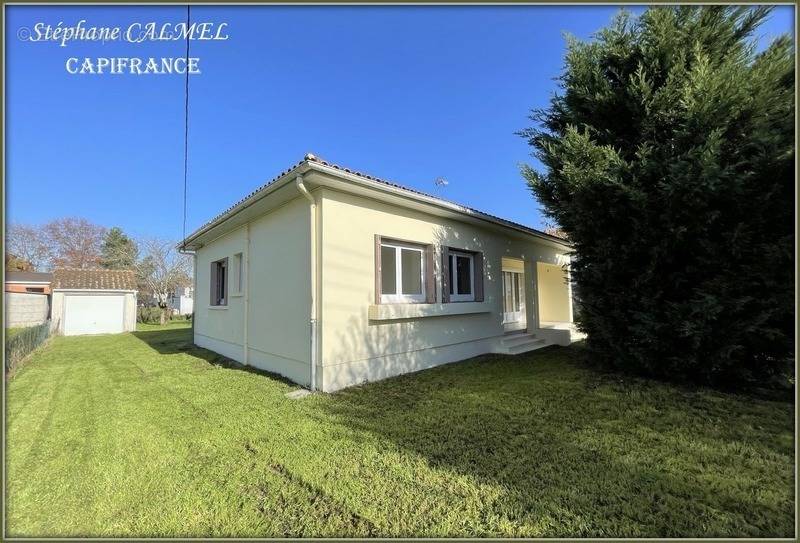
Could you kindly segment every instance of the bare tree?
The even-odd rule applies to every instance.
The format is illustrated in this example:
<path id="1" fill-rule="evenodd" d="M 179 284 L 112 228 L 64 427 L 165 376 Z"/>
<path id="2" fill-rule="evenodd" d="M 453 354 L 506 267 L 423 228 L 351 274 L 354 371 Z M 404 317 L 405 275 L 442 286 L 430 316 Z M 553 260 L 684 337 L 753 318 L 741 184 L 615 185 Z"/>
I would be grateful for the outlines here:
<path id="1" fill-rule="evenodd" d="M 5 267 L 6 271 L 35 271 L 34 266 L 28 261 L 20 258 L 10 253 L 5 253 Z"/>
<path id="2" fill-rule="evenodd" d="M 52 257 L 51 247 L 42 229 L 36 226 L 21 224 L 10 224 L 6 232 L 6 255 L 12 255 L 18 259 L 28 263 L 32 266 L 33 270 L 44 270 L 50 268 Z"/>
<path id="3" fill-rule="evenodd" d="M 544 232 L 552 236 L 568 240 L 568 237 L 561 227 L 556 225 L 548 224 L 545 227 Z"/>
<path id="4" fill-rule="evenodd" d="M 169 297 L 181 286 L 187 286 L 191 281 L 191 259 L 186 255 L 180 254 L 176 248 L 177 242 L 156 238 L 144 239 L 139 243 L 142 257 L 136 264 L 138 278 L 144 290 L 151 294 L 162 311 L 160 319 L 161 325 L 165 324 L 167 318 Z"/>
<path id="5" fill-rule="evenodd" d="M 49 222 L 42 228 L 43 234 L 53 254 L 52 263 L 53 267 L 94 268 L 100 265 L 102 243 L 104 239 L 106 228 L 92 223 L 83 218 L 61 218 Z"/>

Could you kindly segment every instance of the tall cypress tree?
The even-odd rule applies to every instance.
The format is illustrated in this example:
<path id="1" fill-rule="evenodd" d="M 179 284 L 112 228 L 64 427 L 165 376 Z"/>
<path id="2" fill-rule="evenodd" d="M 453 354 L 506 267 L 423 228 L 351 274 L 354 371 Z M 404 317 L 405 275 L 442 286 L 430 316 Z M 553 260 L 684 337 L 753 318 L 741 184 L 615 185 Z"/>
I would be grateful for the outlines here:
<path id="1" fill-rule="evenodd" d="M 101 251 L 101 266 L 110 269 L 132 269 L 138 255 L 138 248 L 134 240 L 130 238 L 118 227 L 114 227 L 106 232 Z"/>
<path id="2" fill-rule="evenodd" d="M 522 132 L 544 167 L 541 172 L 525 166 L 522 171 L 536 197 L 574 244 L 572 275 L 580 305 L 580 325 L 588 335 L 587 346 L 594 358 L 616 367 L 666 378 L 716 383 L 758 380 L 784 370 L 793 351 L 794 283 L 794 50 L 789 36 L 780 37 L 759 53 L 753 36 L 770 9 L 743 7 L 657 7 L 635 18 L 623 12 L 590 42 L 569 39 L 560 91 L 545 108 L 531 113 L 535 126 Z"/>

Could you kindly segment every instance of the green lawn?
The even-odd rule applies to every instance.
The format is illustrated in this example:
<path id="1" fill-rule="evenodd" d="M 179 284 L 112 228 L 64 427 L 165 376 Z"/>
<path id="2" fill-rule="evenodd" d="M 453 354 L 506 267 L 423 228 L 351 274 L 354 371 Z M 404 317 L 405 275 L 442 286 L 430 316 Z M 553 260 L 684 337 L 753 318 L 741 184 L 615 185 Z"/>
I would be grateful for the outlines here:
<path id="1" fill-rule="evenodd" d="M 552 348 L 521 357 L 490 356 L 343 391 L 292 401 L 283 396 L 298 387 L 270 376 L 231 367 L 213 353 L 191 347 L 185 324 L 129 334 L 93 337 L 58 337 L 32 356 L 7 386 L 7 535 L 50 536 L 652 536 L 794 536 L 793 404 L 700 390 L 693 390 L 600 374 L 581 365 L 579 348 Z"/>

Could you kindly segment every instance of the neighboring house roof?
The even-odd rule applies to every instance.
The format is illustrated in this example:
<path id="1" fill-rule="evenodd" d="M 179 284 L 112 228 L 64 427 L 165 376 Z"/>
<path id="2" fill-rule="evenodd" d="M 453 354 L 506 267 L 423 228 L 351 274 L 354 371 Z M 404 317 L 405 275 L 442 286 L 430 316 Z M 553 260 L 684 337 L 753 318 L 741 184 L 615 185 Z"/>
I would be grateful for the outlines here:
<path id="1" fill-rule="evenodd" d="M 53 289 L 84 289 L 107 290 L 137 290 L 136 274 L 133 270 L 84 269 L 83 269 L 61 268 L 53 271 Z"/>
<path id="2" fill-rule="evenodd" d="M 352 182 L 353 178 L 365 180 L 391 189 L 409 198 L 448 209 L 469 217 L 479 219 L 512 229 L 562 245 L 569 246 L 569 242 L 564 239 L 518 223 L 508 220 L 414 189 L 364 173 L 328 162 L 309 153 L 300 161 L 251 193 L 203 225 L 185 239 L 183 245 L 187 247 L 191 246 L 191 241 L 212 228 L 216 227 L 235 215 L 254 201 L 266 196 L 272 187 L 285 184 L 293 179 L 293 174 L 299 174 L 309 170 L 315 170 L 331 174 L 347 174 Z"/>
<path id="3" fill-rule="evenodd" d="M 53 278 L 53 273 L 21 271 L 7 271 L 5 275 L 5 282 L 32 283 L 50 283 Z"/>

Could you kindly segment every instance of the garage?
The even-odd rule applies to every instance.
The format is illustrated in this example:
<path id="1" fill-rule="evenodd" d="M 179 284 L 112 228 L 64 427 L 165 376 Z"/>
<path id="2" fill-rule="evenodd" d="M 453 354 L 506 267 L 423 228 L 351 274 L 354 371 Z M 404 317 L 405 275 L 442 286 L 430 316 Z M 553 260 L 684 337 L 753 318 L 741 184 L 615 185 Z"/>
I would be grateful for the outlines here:
<path id="1" fill-rule="evenodd" d="M 56 269 L 53 274 L 53 290 L 52 317 L 59 332 L 66 335 L 112 334 L 135 330 L 136 307 L 137 295 L 135 273 L 130 270 L 81 269 Z"/>
<path id="2" fill-rule="evenodd" d="M 65 295 L 65 308 L 64 335 L 71 335 L 113 333 L 119 333 L 124 331 L 124 310 L 125 298 L 123 294 L 95 295 L 73 295 Z"/>

